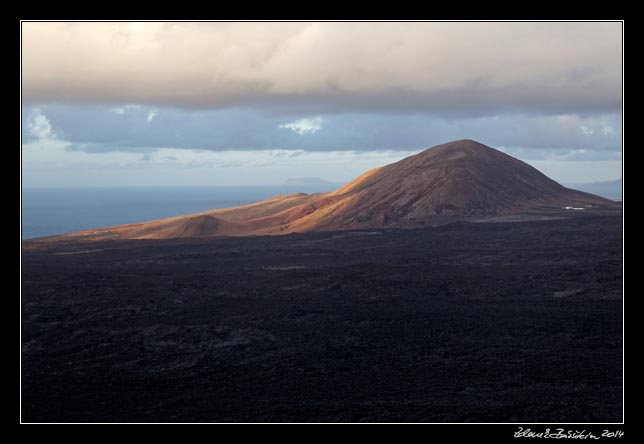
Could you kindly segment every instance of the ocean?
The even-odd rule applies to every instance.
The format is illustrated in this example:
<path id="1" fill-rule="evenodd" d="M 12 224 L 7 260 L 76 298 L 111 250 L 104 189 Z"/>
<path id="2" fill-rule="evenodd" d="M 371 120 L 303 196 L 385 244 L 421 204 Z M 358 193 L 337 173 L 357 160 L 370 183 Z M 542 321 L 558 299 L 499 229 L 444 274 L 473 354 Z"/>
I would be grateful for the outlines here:
<path id="1" fill-rule="evenodd" d="M 121 224 L 145 221 L 252 203 L 275 195 L 302 192 L 309 193 L 331 191 L 335 186 L 315 185 L 317 186 L 254 186 L 232 187 L 219 186 L 201 187 L 149 187 L 117 188 L 26 188 L 22 190 L 22 238 L 26 239 L 73 232 L 87 229 L 107 227 Z"/>

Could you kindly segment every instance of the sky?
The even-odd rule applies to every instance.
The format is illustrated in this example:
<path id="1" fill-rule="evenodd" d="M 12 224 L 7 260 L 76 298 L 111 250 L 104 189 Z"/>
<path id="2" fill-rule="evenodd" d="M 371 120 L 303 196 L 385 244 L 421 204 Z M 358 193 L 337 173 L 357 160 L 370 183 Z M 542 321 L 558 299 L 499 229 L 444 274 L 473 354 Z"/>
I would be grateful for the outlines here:
<path id="1" fill-rule="evenodd" d="M 622 176 L 622 24 L 618 22 L 304 22 L 107 22 L 22 22 L 22 170 L 24 187 L 247 185 L 282 184 L 287 178 L 316 177 L 343 183 L 371 168 L 390 163 L 435 145 L 459 139 L 473 139 L 524 160 L 562 184 L 611 180 Z"/>

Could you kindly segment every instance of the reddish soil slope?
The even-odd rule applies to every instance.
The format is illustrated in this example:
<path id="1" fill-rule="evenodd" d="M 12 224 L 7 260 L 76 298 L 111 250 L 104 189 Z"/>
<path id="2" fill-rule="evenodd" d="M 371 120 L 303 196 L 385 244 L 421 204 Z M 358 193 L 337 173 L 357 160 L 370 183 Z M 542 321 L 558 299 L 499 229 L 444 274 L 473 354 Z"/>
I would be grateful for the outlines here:
<path id="1" fill-rule="evenodd" d="M 460 140 L 433 147 L 395 163 L 371 170 L 333 192 L 308 195 L 303 193 L 276 196 L 263 201 L 245 206 L 215 210 L 199 214 L 75 233 L 56 237 L 96 239 L 203 237 L 229 235 L 283 234 L 291 232 L 371 228 L 423 226 L 462 217 L 484 217 L 517 213 L 549 211 L 567 206 L 587 208 L 614 205 L 612 201 L 590 194 L 566 188 L 546 176 L 531 166 L 504 153 L 471 140 Z"/>

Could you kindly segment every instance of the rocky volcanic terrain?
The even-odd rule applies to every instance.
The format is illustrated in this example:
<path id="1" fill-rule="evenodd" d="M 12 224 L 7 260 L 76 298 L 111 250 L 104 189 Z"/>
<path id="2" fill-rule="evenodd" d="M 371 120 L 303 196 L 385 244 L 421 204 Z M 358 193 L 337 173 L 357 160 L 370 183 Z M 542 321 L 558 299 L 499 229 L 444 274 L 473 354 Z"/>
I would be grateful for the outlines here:
<path id="1" fill-rule="evenodd" d="M 420 229 L 394 230 L 383 229 L 292 234 L 281 236 L 210 238 L 204 239 L 25 242 L 22 263 L 22 420 L 27 421 L 244 421 L 609 422 L 622 420 L 622 247 L 621 210 L 615 209 L 551 213 L 548 219 L 523 222 L 457 223 Z"/>
<path id="2" fill-rule="evenodd" d="M 525 163 L 476 142 L 466 140 L 440 145 L 396 163 L 370 171 L 332 193 L 282 195 L 247 206 L 22 242 L 22 421 L 167 422 L 217 421 L 556 422 L 613 422 L 622 420 L 622 209 L 617 203 L 559 185 Z"/>

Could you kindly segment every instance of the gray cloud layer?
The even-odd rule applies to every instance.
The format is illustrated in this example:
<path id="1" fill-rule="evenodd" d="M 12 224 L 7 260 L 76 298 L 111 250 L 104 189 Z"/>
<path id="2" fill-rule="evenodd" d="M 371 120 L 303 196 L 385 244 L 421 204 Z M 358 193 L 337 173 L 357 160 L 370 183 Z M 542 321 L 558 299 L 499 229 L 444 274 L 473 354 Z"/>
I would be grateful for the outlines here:
<path id="1" fill-rule="evenodd" d="M 518 110 L 550 113 L 615 111 L 621 107 L 621 23 L 23 23 L 23 98 L 26 103 L 66 102 L 97 103 L 133 103 L 190 108 L 210 108 L 262 106 L 273 111 L 317 113 L 344 111 L 412 111 L 478 114 Z"/>
<path id="2" fill-rule="evenodd" d="M 352 150 L 359 151 L 382 150 L 420 150 L 439 143 L 462 138 L 472 138 L 496 147 L 525 148 L 532 151 L 537 148 L 541 156 L 547 155 L 554 149 L 593 151 L 602 157 L 621 150 L 621 114 L 615 113 L 583 116 L 573 115 L 542 116 L 526 115 L 507 115 L 454 119 L 447 119 L 425 114 L 346 113 L 305 118 L 265 115 L 256 111 L 236 108 L 231 109 L 190 111 L 142 106 L 108 107 L 103 105 L 83 106 L 46 105 L 23 108 L 23 140 L 28 143 L 41 138 L 54 137 L 71 143 L 71 149 L 93 152 L 125 151 L 129 150 L 144 151 L 166 147 L 219 151 L 228 150 L 279 149 L 317 151 Z"/>

